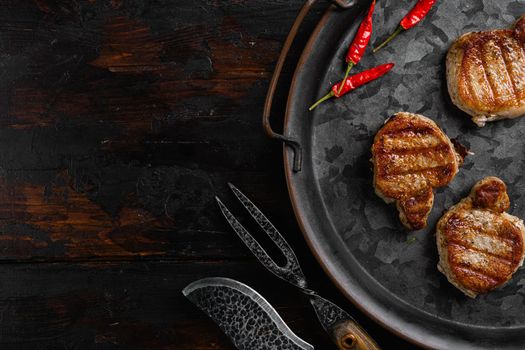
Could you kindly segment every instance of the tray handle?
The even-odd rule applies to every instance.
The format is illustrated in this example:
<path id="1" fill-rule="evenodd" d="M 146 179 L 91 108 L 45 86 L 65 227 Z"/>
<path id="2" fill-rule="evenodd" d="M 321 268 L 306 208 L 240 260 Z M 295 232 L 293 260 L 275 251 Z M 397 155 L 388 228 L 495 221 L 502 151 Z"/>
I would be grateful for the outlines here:
<path id="1" fill-rule="evenodd" d="M 291 46 L 304 19 L 312 7 L 319 0 L 307 0 L 301 9 L 286 39 L 278 59 L 269 87 L 264 105 L 263 118 L 263 127 L 268 137 L 282 141 L 288 146 L 291 147 L 294 153 L 293 160 L 293 171 L 297 172 L 301 171 L 302 161 L 302 148 L 299 142 L 293 139 L 273 131 L 270 122 L 270 115 L 277 84 L 281 74 L 283 66 Z M 333 3 L 344 9 L 352 7 L 356 0 L 332 0 Z"/>

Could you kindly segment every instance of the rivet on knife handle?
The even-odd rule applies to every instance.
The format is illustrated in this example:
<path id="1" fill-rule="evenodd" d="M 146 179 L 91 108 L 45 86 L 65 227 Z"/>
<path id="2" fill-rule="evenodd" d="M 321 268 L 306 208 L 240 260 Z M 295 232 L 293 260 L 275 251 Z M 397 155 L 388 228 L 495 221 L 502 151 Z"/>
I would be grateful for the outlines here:
<path id="1" fill-rule="evenodd" d="M 217 204 L 230 225 L 236 233 L 257 258 L 267 269 L 280 278 L 297 287 L 308 296 L 319 320 L 325 330 L 331 337 L 340 350 L 362 350 L 366 349 L 375 350 L 380 348 L 366 332 L 349 314 L 339 307 L 308 288 L 306 279 L 301 269 L 296 256 L 291 247 L 270 221 L 266 217 L 240 190 L 230 183 L 230 188 L 241 203 L 264 231 L 280 250 L 287 262 L 282 266 L 278 265 L 266 252 L 258 242 L 235 217 L 218 197 L 216 197 Z"/>
<path id="2" fill-rule="evenodd" d="M 353 320 L 349 320 L 341 323 L 335 327 L 333 335 L 334 341 L 340 350 L 365 350 L 380 349 L 373 339 Z"/>
<path id="3" fill-rule="evenodd" d="M 379 350 L 380 348 L 376 342 L 371 337 L 348 313 L 335 304 L 312 292 L 310 297 L 310 301 L 321 324 L 327 333 L 331 335 L 332 339 L 340 350 Z"/>

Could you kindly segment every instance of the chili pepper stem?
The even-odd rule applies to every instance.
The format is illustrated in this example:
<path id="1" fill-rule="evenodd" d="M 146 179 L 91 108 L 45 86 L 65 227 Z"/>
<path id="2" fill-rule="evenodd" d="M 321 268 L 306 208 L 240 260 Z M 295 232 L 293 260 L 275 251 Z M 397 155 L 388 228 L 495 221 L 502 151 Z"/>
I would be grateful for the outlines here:
<path id="1" fill-rule="evenodd" d="M 345 75 L 342 81 L 343 83 L 347 78 L 348 76 L 350 71 L 354 65 L 355 64 L 351 61 L 349 61 L 348 64 L 347 69 L 345 73 Z M 338 95 L 341 94 L 342 88 L 343 90 L 344 85 L 345 84 L 341 83 L 340 87 L 337 93 Z"/>
<path id="2" fill-rule="evenodd" d="M 385 41 L 375 48 L 373 50 L 374 54 L 375 53 L 385 46 L 398 35 L 405 30 L 400 24 L 396 29 Z"/>
<path id="3" fill-rule="evenodd" d="M 333 91 L 329 91 L 331 92 L 324 96 L 312 105 L 309 109 L 309 111 L 311 111 L 317 107 L 318 105 L 327 100 L 333 97 L 334 96 L 334 92 Z"/>

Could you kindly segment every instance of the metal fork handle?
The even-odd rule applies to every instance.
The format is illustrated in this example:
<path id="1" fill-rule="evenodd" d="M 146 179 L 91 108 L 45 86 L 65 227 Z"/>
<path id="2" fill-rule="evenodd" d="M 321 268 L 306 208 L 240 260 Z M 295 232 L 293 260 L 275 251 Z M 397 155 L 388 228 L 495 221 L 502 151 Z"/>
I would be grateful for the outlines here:
<path id="1" fill-rule="evenodd" d="M 307 0 L 301 9 L 286 39 L 278 59 L 269 87 L 266 97 L 263 114 L 263 128 L 268 137 L 282 141 L 293 150 L 293 171 L 297 172 L 301 171 L 302 163 L 302 148 L 299 142 L 291 138 L 275 132 L 272 128 L 270 121 L 271 110 L 276 89 L 282 70 L 284 64 L 291 46 L 304 19 L 313 6 L 319 0 Z M 336 5 L 344 9 L 352 7 L 356 1 L 352 0 L 332 0 Z"/>

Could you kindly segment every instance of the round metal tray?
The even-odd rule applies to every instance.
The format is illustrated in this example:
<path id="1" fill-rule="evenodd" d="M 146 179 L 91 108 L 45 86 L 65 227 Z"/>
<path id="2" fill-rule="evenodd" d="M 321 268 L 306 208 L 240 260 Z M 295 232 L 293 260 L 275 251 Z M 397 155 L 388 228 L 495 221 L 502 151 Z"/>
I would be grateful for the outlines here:
<path id="1" fill-rule="evenodd" d="M 289 193 L 300 226 L 311 248 L 322 266 L 345 295 L 371 317 L 397 334 L 424 347 L 448 349 L 525 349 L 525 270 L 518 271 L 506 286 L 474 300 L 466 297 L 452 286 L 436 268 L 438 258 L 435 240 L 435 225 L 444 210 L 468 194 L 472 185 L 481 178 L 492 175 L 502 178 L 507 184 L 512 203 L 510 213 L 525 218 L 525 171 L 525 118 L 490 123 L 484 128 L 477 128 L 462 111 L 452 105 L 446 88 L 445 58 L 449 45 L 460 35 L 469 31 L 510 27 L 525 11 L 525 3 L 520 1 L 488 0 L 440 1 L 421 24 L 399 36 L 386 48 L 373 56 L 370 48 L 352 74 L 385 62 L 394 62 L 397 66 L 384 77 L 365 86 L 338 100 L 326 102 L 313 112 L 308 112 L 307 107 L 326 92 L 343 74 L 345 52 L 370 1 L 362 0 L 346 11 L 332 5 L 321 20 L 306 46 L 296 70 L 288 98 L 284 132 L 285 137 L 295 140 L 302 148 L 302 170 L 293 169 L 294 152 L 285 146 L 284 157 Z M 434 206 L 426 229 L 409 234 L 400 225 L 395 208 L 386 204 L 374 193 L 369 159 L 373 138 L 385 119 L 398 111 L 420 113 L 434 120 L 452 138 L 456 138 L 476 154 L 467 158 L 459 173 L 449 186 L 436 190 Z M 380 0 L 376 6 L 372 43 L 376 43 L 394 29 L 412 4 L 395 0 Z"/>

